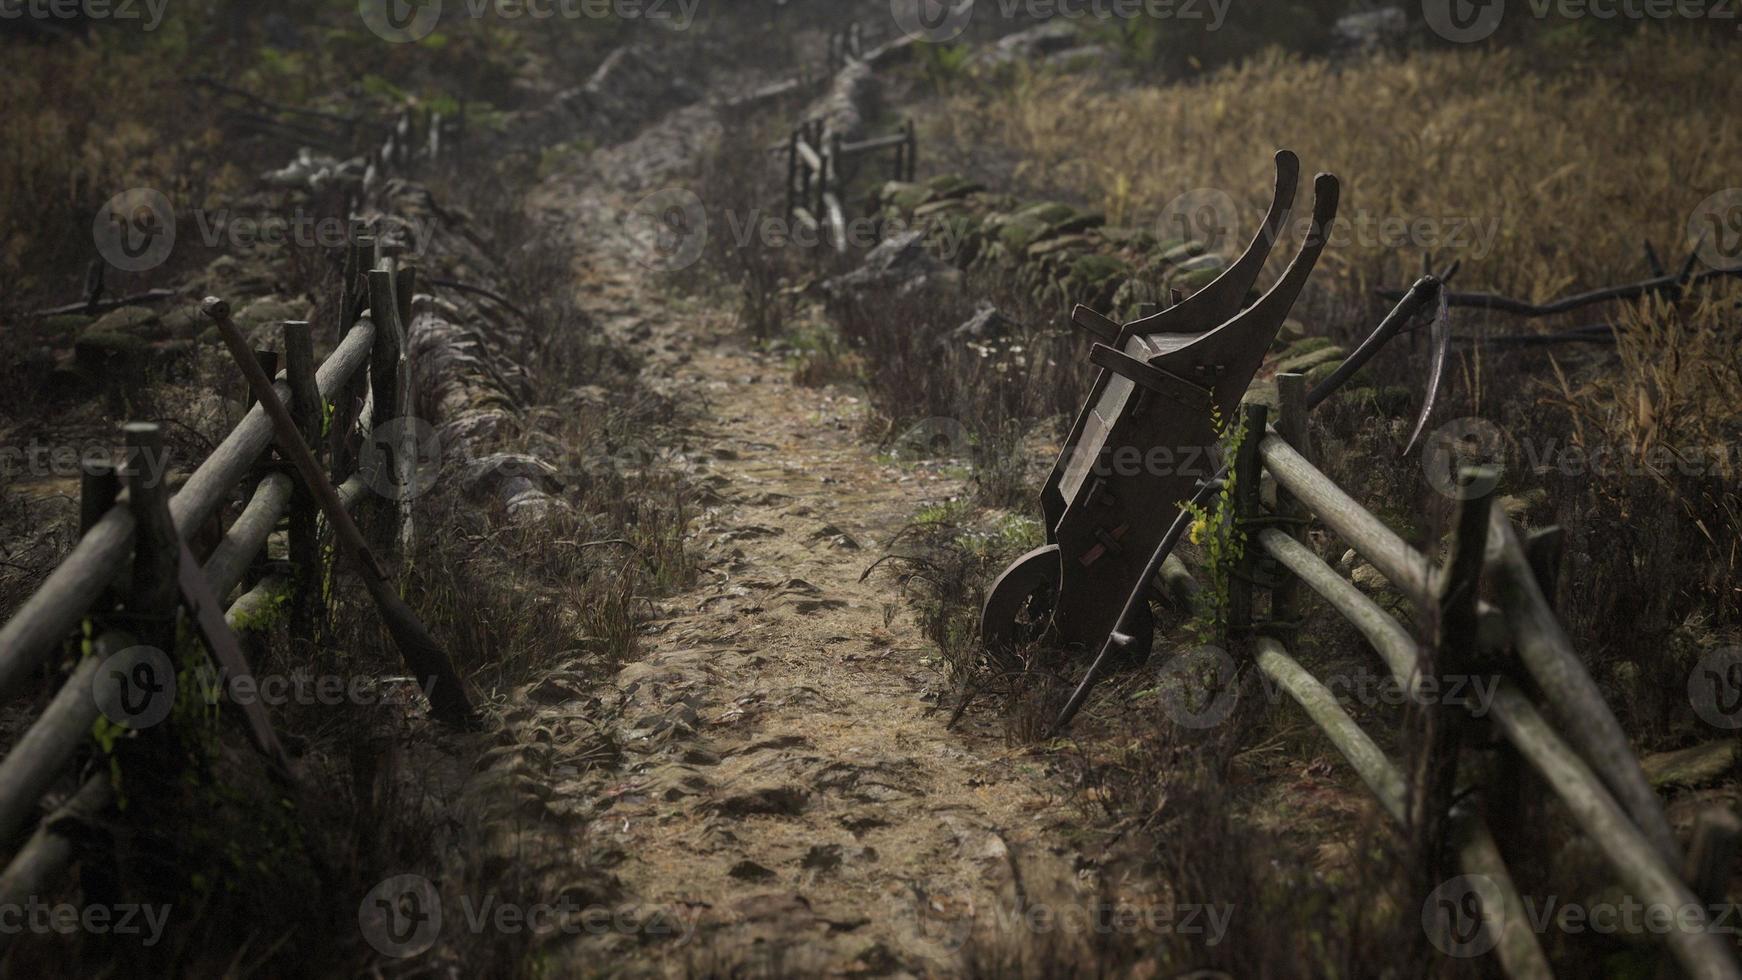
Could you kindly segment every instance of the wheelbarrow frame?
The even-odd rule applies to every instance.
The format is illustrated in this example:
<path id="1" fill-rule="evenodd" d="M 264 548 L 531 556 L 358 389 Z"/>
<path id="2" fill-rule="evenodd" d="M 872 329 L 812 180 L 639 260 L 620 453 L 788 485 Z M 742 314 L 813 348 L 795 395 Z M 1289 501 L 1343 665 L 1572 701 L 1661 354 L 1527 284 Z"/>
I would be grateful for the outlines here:
<path id="1" fill-rule="evenodd" d="M 1095 462 L 1111 447 L 1157 446 L 1193 450 L 1208 460 L 1220 437 L 1215 420 L 1231 419 L 1324 248 L 1339 203 L 1339 182 L 1323 173 L 1316 178 L 1313 225 L 1286 271 L 1262 297 L 1241 311 L 1292 211 L 1299 174 L 1299 158 L 1285 149 L 1276 153 L 1276 186 L 1265 222 L 1240 259 L 1208 286 L 1167 310 L 1122 326 L 1079 305 L 1072 321 L 1098 338 L 1090 358 L 1101 370 L 1040 495 L 1049 544 L 1017 560 L 995 583 L 982 614 L 982 637 L 995 653 L 1037 638 L 1047 628 L 1066 646 L 1098 647 L 1114 628 L 1150 552 L 1212 469 L 1200 473 L 1098 474 Z M 1145 652 L 1152 630 L 1146 622 L 1125 624 Z"/>

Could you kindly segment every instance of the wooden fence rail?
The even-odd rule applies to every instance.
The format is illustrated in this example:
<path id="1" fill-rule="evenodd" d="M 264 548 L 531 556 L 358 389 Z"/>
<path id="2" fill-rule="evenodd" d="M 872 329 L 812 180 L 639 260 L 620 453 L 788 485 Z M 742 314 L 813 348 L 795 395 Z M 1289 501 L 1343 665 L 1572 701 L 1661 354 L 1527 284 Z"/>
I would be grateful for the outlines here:
<path id="1" fill-rule="evenodd" d="M 1532 565 L 1511 523 L 1493 505 L 1492 493 L 1471 493 L 1461 502 L 1448 559 L 1437 567 L 1310 463 L 1305 423 L 1305 379 L 1297 374 L 1278 377 L 1282 416 L 1271 430 L 1265 406 L 1246 406 L 1247 433 L 1234 465 L 1239 474 L 1269 473 L 1277 488 L 1275 511 L 1264 508 L 1255 478 L 1235 502 L 1235 520 L 1247 533 L 1247 556 L 1269 558 L 1280 574 L 1267 583 L 1249 574 L 1231 576 L 1229 607 L 1249 614 L 1231 625 L 1252 633 L 1252 665 L 1294 699 L 1354 768 L 1390 816 L 1406 826 L 1427 818 L 1423 785 L 1413 786 L 1320 681 L 1289 655 L 1282 640 L 1297 624 L 1298 586 L 1316 592 L 1367 639 L 1407 696 L 1456 732 L 1487 724 L 1544 779 L 1637 901 L 1686 915 L 1663 935 L 1670 954 L 1685 975 L 1702 978 L 1742 978 L 1734 948 L 1709 926 L 1706 903 L 1721 900 L 1730 868 L 1711 866 L 1734 858 L 1738 823 L 1727 812 L 1704 822 L 1694 861 L 1685 864 L 1664 812 L 1618 724 L 1564 633 L 1537 578 L 1549 570 Z M 1492 883 L 1481 912 L 1502 968 L 1513 977 L 1553 976 L 1501 853 L 1503 843 L 1471 805 L 1453 806 L 1448 833 L 1462 871 Z M 1419 608 L 1436 612 L 1437 638 L 1425 643 L 1303 544 L 1298 515 L 1310 515 L 1354 549 Z M 1472 673 L 1492 673 L 1492 704 L 1434 703 L 1449 687 L 1442 680 Z M 1453 776 L 1475 770 L 1458 768 L 1459 738 L 1452 738 L 1445 757 L 1434 761 Z M 1515 651 L 1527 678 L 1504 676 L 1507 651 Z M 1525 689 L 1537 690 L 1565 734 L 1558 732 Z M 1492 473 L 1464 472 L 1465 485 L 1493 485 Z M 1486 577 L 1495 586 L 1496 605 L 1480 600 L 1478 588 Z M 1257 616 L 1268 592 L 1270 619 Z"/>

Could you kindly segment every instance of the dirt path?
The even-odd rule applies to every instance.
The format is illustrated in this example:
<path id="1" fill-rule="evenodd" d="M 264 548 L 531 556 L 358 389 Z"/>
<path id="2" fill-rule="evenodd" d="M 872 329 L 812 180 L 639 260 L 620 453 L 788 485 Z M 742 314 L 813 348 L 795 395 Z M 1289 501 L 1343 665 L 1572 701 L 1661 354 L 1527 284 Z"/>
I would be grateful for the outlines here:
<path id="1" fill-rule="evenodd" d="M 699 586 L 664 603 L 644 642 L 645 656 L 616 677 L 616 732 L 624 758 L 607 776 L 554 787 L 591 816 L 587 846 L 616 855 L 623 906 L 674 918 L 687 935 L 661 943 L 630 929 L 576 939 L 551 952 L 555 972 L 712 972 L 740 964 L 791 973 L 948 974 L 969 928 L 1035 902 L 1069 902 L 1075 889 L 1060 825 L 1073 816 L 1040 762 L 991 739 L 944 731 L 947 715 L 924 697 L 938 676 L 920 661 L 928 648 L 885 576 L 859 577 L 919 507 L 961 490 L 957 482 L 928 471 L 886 465 L 854 436 L 859 405 L 838 393 L 792 386 L 784 364 L 748 349 L 725 316 L 673 297 L 641 263 L 618 218 L 643 196 L 681 181 L 684 166 L 718 129 L 705 109 L 681 110 L 628 144 L 595 153 L 584 171 L 553 179 L 534 199 L 542 215 L 570 225 L 584 302 L 607 330 L 651 355 L 653 382 L 706 401 L 688 447 L 711 499 L 694 530 L 703 568 Z"/>

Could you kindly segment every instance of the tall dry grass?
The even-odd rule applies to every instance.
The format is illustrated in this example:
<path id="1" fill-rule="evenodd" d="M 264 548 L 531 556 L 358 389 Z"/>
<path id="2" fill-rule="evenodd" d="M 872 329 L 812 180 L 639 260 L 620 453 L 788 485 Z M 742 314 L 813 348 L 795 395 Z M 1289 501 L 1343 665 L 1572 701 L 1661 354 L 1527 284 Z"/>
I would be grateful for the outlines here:
<path id="1" fill-rule="evenodd" d="M 936 117 L 933 136 L 951 143 L 1003 148 L 1016 158 L 1014 191 L 1060 192 L 1103 208 L 1112 223 L 1155 227 L 1176 197 L 1193 188 L 1224 189 L 1238 205 L 1241 234 L 1258 225 L 1270 183 L 1270 149 L 1292 147 L 1307 166 L 1343 176 L 1344 243 L 1326 253 L 1318 280 L 1336 277 L 1361 290 L 1405 281 L 1417 271 L 1429 235 L 1404 232 L 1401 248 L 1382 222 L 1427 220 L 1440 260 L 1464 259 L 1460 283 L 1541 301 L 1574 288 L 1641 278 L 1645 238 L 1666 254 L 1693 247 L 1685 240 L 1690 216 L 1706 195 L 1738 184 L 1734 162 L 1742 151 L 1742 126 L 1734 112 L 1736 47 L 1690 36 L 1655 33 L 1554 56 L 1555 72 L 1538 68 L 1544 57 L 1527 48 L 1455 49 L 1337 63 L 1272 53 L 1211 73 L 1200 83 L 1112 88 L 1096 77 L 1037 74 L 959 94 Z M 1446 245 L 1458 221 L 1474 218 L 1493 229 L 1491 244 Z"/>

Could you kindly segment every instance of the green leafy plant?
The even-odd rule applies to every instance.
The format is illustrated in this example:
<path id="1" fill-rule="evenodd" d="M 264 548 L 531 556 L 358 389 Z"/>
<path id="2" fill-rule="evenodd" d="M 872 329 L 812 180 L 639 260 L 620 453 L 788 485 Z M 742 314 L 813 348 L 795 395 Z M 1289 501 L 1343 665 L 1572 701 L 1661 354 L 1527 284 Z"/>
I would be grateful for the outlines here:
<path id="1" fill-rule="evenodd" d="M 968 59 L 972 50 L 967 44 L 924 44 L 918 46 L 922 68 L 926 77 L 940 89 L 965 76 Z"/>
<path id="2" fill-rule="evenodd" d="M 1189 540 L 1201 549 L 1208 577 L 1204 599 L 1189 627 L 1202 643 L 1219 637 L 1226 624 L 1233 571 L 1244 555 L 1247 537 L 1238 524 L 1235 506 L 1237 479 L 1234 468 L 1230 466 L 1219 492 L 1206 506 L 1186 501 L 1183 508 L 1194 517 Z M 1247 435 L 1244 420 L 1232 424 L 1213 409 L 1212 420 L 1218 432 L 1218 449 L 1222 459 L 1231 461 L 1236 458 Z"/>

